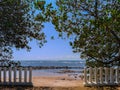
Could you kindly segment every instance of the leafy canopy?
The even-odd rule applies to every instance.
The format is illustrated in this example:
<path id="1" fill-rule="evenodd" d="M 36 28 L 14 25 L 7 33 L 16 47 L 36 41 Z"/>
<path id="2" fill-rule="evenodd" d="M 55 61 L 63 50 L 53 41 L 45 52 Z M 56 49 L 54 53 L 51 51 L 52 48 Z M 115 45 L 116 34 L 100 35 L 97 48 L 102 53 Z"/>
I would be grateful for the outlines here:
<path id="1" fill-rule="evenodd" d="M 43 20 L 47 22 L 52 22 L 52 23 L 55 27 L 55 28 L 59 33 L 62 38 L 66 33 L 68 37 L 72 37 L 75 39 L 69 43 L 72 47 L 74 52 L 76 53 L 80 53 L 81 57 L 82 58 L 86 59 L 86 64 L 89 66 L 107 66 L 120 65 L 120 36 L 119 38 L 120 34 L 120 4 L 119 0 L 56 0 L 56 6 L 53 6 L 52 3 L 47 5 L 45 4 L 38 3 L 37 6 L 41 13 L 38 14 L 36 18 L 37 21 Z M 43 7 L 44 5 L 44 8 L 40 8 Z M 42 1 L 37 1 L 40 2 Z"/>
<path id="2" fill-rule="evenodd" d="M 39 43 L 39 46 L 41 46 L 46 42 L 45 39 L 44 33 L 40 30 L 43 28 L 42 23 L 43 22 L 42 20 L 38 22 L 34 20 L 35 16 L 35 10 L 34 6 L 33 1 L 29 0 L 0 0 L 0 60 L 8 60 L 12 58 L 12 49 L 13 47 L 18 49 L 22 49 L 24 48 L 28 50 L 32 49 L 31 48 L 29 45 L 29 42 L 34 39 Z"/>

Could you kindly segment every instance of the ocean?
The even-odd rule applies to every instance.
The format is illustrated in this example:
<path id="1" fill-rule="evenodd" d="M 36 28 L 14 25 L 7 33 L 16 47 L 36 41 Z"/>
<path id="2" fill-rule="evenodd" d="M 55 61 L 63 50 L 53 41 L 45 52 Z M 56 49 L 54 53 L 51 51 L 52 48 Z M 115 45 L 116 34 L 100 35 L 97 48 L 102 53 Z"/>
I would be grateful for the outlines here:
<path id="1" fill-rule="evenodd" d="M 75 67 L 84 67 L 85 65 L 85 61 L 81 60 L 56 60 L 58 61 L 52 60 L 28 60 L 24 61 L 20 61 L 22 66 L 57 66 L 55 67 L 59 66 L 57 67 L 61 66 L 62 68 L 62 66 Z"/>
<path id="2" fill-rule="evenodd" d="M 41 76 L 50 75 L 48 76 L 52 75 L 56 75 L 69 74 L 77 74 L 81 73 L 85 65 L 85 61 L 83 60 L 25 60 L 27 61 L 23 60 L 21 61 L 20 61 L 22 66 L 26 66 L 39 67 L 47 67 L 47 69 L 41 69 L 33 70 L 33 76 Z M 48 68 L 50 67 L 70 67 L 68 68 L 64 68 L 54 69 Z"/>

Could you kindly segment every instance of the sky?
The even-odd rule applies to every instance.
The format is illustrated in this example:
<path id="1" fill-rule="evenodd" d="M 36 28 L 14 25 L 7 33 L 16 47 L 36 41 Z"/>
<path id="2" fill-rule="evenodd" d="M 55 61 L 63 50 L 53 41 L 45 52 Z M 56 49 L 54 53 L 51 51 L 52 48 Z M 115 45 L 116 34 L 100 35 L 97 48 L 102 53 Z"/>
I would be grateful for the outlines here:
<path id="1" fill-rule="evenodd" d="M 40 49 L 38 45 L 37 45 L 35 40 L 33 40 L 30 44 L 30 45 L 32 48 L 30 52 L 27 52 L 27 51 L 23 49 L 24 50 L 19 50 L 13 49 L 13 58 L 14 56 L 13 60 L 80 60 L 80 56 L 79 52 L 78 54 L 72 52 L 72 48 L 69 44 L 69 39 L 66 39 L 56 38 L 53 40 L 51 40 L 51 36 L 53 36 L 58 37 L 58 33 L 55 30 L 54 26 L 50 23 L 45 23 L 45 28 L 43 30 L 45 33 L 47 37 L 46 36 L 47 42 L 48 43 L 44 44 L 45 45 L 41 48 Z M 55 0 L 46 0 L 47 2 L 45 3 L 49 3 L 52 2 L 55 7 Z"/>
<path id="2" fill-rule="evenodd" d="M 45 28 L 43 30 L 45 33 L 47 37 L 46 36 L 47 41 L 42 48 L 39 48 L 39 47 L 34 39 L 30 44 L 30 45 L 32 48 L 30 52 L 26 51 L 25 49 L 21 50 L 19 50 L 13 49 L 13 58 L 14 56 L 13 60 L 80 60 L 80 56 L 79 52 L 78 54 L 72 52 L 72 48 L 69 44 L 69 39 L 64 39 L 58 38 L 58 34 L 55 30 L 53 25 L 50 23 L 45 23 Z M 51 38 L 50 38 L 52 35 L 56 37 L 53 41 Z"/>

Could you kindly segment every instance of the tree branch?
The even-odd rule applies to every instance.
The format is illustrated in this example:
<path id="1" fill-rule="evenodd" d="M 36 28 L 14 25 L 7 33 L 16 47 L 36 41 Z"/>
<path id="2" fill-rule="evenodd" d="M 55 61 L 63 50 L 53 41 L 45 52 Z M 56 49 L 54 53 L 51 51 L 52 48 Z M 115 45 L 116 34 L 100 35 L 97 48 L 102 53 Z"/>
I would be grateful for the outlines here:
<path id="1" fill-rule="evenodd" d="M 119 44 L 119 48 L 120 46 L 120 39 L 117 35 L 113 30 L 110 30 L 110 31 L 112 34 L 116 39 Z"/>

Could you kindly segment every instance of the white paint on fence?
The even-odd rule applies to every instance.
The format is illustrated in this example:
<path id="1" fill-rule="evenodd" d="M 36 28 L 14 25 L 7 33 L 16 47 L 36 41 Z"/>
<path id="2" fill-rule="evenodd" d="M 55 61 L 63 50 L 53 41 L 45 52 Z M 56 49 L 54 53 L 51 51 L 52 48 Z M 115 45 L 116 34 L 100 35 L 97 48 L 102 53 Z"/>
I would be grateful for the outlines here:
<path id="1" fill-rule="evenodd" d="M 86 86 L 89 85 L 119 85 L 120 83 L 120 68 L 105 68 L 107 67 L 103 68 L 104 67 L 96 68 L 97 67 L 93 68 L 89 67 L 91 68 L 85 68 L 84 71 L 84 81 Z"/>
<path id="2" fill-rule="evenodd" d="M 97 75 L 98 71 L 96 67 L 95 69 L 95 73 L 94 71 L 95 79 L 95 83 L 97 84 L 98 83 L 98 79 Z"/>
<path id="3" fill-rule="evenodd" d="M 32 68 L 30 68 L 29 73 L 29 82 L 32 82 Z"/>
<path id="4" fill-rule="evenodd" d="M 119 71 L 120 73 L 119 68 L 116 68 L 116 74 L 115 75 L 116 79 L 116 83 L 119 83 L 119 77 L 117 76 L 120 76 L 120 75 Z"/>
<path id="5" fill-rule="evenodd" d="M 92 82 L 92 68 L 90 66 L 90 76 L 89 81 Z"/>
<path id="6" fill-rule="evenodd" d="M 24 81 L 26 84 L 27 80 L 27 68 L 25 68 L 24 71 Z"/>
<path id="7" fill-rule="evenodd" d="M 103 69 L 104 68 L 100 67 L 100 84 L 104 83 L 103 82 Z"/>
<path id="8" fill-rule="evenodd" d="M 0 68 L 0 83 L 1 81 L 1 66 Z"/>
<path id="9" fill-rule="evenodd" d="M 14 67 L 14 84 L 16 81 L 16 67 Z"/>
<path id="10" fill-rule="evenodd" d="M 3 71 L 4 69 L 4 76 L 3 74 L 4 78 L 4 84 L 6 81 L 6 67 L 4 67 Z"/>
<path id="11" fill-rule="evenodd" d="M 28 85 L 32 83 L 32 67 L 27 68 L 29 67 L 13 67 L 15 68 L 8 67 L 10 68 L 6 67 L 0 67 L 0 85 Z"/>
<path id="12" fill-rule="evenodd" d="M 108 68 L 105 68 L 105 83 L 108 84 L 108 79 L 109 81 L 108 77 L 109 73 L 108 75 Z"/>
<path id="13" fill-rule="evenodd" d="M 11 84 L 11 79 L 12 69 L 10 66 L 9 71 L 9 81 Z"/>
<path id="14" fill-rule="evenodd" d="M 21 81 L 22 78 L 21 77 L 21 71 L 22 71 L 20 66 L 19 71 L 19 81 L 21 84 L 22 79 Z"/>

